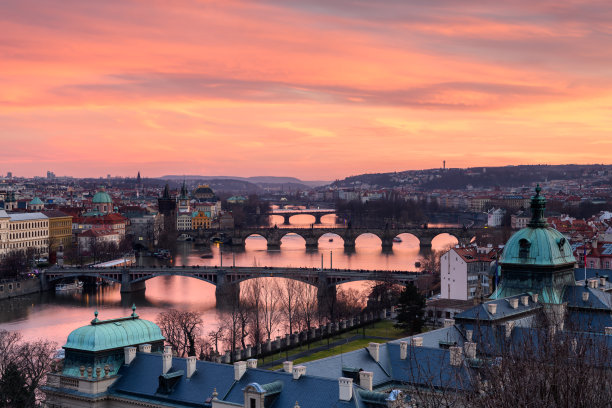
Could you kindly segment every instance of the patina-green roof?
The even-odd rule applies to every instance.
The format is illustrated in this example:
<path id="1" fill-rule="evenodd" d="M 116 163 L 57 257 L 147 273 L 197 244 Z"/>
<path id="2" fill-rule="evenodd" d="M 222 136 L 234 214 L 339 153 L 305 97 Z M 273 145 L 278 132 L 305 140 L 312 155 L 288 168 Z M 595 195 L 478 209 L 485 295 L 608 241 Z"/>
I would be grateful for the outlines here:
<path id="1" fill-rule="evenodd" d="M 30 201 L 29 205 L 44 205 L 44 203 L 37 197 L 35 197 Z"/>
<path id="2" fill-rule="evenodd" d="M 96 311 L 96 317 L 89 325 L 81 327 L 71 332 L 68 337 L 67 342 L 62 348 L 95 352 L 105 350 L 109 350 L 131 346 L 161 341 L 165 340 L 159 327 L 154 323 L 150 321 L 141 319 L 134 313 L 131 317 L 107 320 L 98 320 Z"/>
<path id="3" fill-rule="evenodd" d="M 560 232 L 553 228 L 549 227 L 544 216 L 546 201 L 544 197 L 540 195 L 541 188 L 537 185 L 536 190 L 536 195 L 531 198 L 531 202 L 532 218 L 527 227 L 522 229 L 513 235 L 506 244 L 500 259 L 500 264 L 536 265 L 539 266 L 555 266 L 575 263 L 576 261 L 573 255 L 572 249 L 568 241 Z"/>
<path id="4" fill-rule="evenodd" d="M 109 204 L 113 202 L 109 194 L 104 191 L 98 191 L 94 196 L 92 200 L 92 203 L 97 204 L 109 203 Z"/>
<path id="5" fill-rule="evenodd" d="M 500 264 L 514 264 L 546 266 L 572 264 L 576 262 L 572 252 L 572 249 L 567 239 L 560 232 L 553 228 L 548 227 L 544 228 L 540 227 L 538 228 L 527 227 L 519 231 L 512 236 L 507 243 L 499 260 Z"/>

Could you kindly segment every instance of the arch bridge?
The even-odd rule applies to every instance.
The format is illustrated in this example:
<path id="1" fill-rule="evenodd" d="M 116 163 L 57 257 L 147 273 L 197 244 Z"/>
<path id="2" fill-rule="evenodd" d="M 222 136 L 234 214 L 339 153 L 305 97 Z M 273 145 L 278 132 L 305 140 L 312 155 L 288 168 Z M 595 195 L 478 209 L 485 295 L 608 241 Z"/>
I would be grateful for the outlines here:
<path id="1" fill-rule="evenodd" d="M 281 209 L 276 209 L 268 212 L 267 215 L 275 215 L 282 216 L 284 219 L 283 225 L 290 225 L 290 218 L 295 215 L 302 215 L 304 214 L 314 216 L 315 220 L 314 224 L 316 225 L 321 224 L 321 218 L 326 215 L 336 213 L 336 209 L 305 209 L 301 210 Z"/>
<path id="2" fill-rule="evenodd" d="M 382 248 L 387 250 L 392 248 L 394 238 L 404 233 L 412 235 L 419 239 L 420 247 L 424 249 L 431 248 L 433 239 L 442 234 L 448 234 L 455 237 L 461 245 L 468 245 L 476 234 L 478 228 L 470 227 L 455 227 L 427 228 L 412 226 L 413 227 L 371 228 L 334 227 L 326 228 L 276 228 L 238 228 L 231 230 L 193 230 L 181 233 L 187 233 L 195 239 L 196 243 L 205 243 L 211 238 L 217 236 L 229 241 L 234 246 L 244 246 L 248 237 L 258 235 L 266 239 L 268 249 L 280 249 L 281 240 L 285 235 L 293 233 L 300 236 L 305 240 L 307 249 L 317 249 L 319 240 L 325 234 L 335 234 L 343 239 L 345 249 L 354 251 L 356 240 L 359 236 L 366 234 L 376 235 L 381 241 Z"/>
<path id="3" fill-rule="evenodd" d="M 410 234 L 416 237 L 419 241 L 421 248 L 431 248 L 433 239 L 442 234 L 448 234 L 455 237 L 461 245 L 468 245 L 474 237 L 476 232 L 474 228 L 453 227 L 437 228 L 407 227 L 399 228 L 258 228 L 235 230 L 232 234 L 232 245 L 244 246 L 247 238 L 253 235 L 259 235 L 265 238 L 269 249 L 276 249 L 280 248 L 282 238 L 289 233 L 297 234 L 306 240 L 306 247 L 310 249 L 316 249 L 320 238 L 324 235 L 329 233 L 337 235 L 343 239 L 345 249 L 354 249 L 357 237 L 366 234 L 373 234 L 379 238 L 383 249 L 392 249 L 394 239 L 402 234 Z"/>
<path id="4" fill-rule="evenodd" d="M 336 286 L 343 283 L 366 280 L 375 281 L 389 281 L 402 284 L 416 280 L 422 274 L 418 272 L 405 272 L 374 270 L 363 271 L 330 269 L 270 267 L 242 267 L 220 268 L 209 266 L 185 266 L 179 267 L 77 268 L 55 268 L 44 271 L 40 276 L 43 289 L 47 289 L 59 280 L 71 278 L 94 278 L 106 281 L 121 283 L 121 293 L 145 290 L 145 282 L 150 279 L 161 276 L 184 276 L 204 281 L 216 286 L 217 305 L 222 304 L 224 300 L 230 299 L 239 293 L 239 283 L 253 278 L 274 277 L 292 279 L 312 285 L 317 288 L 317 296 L 319 300 L 329 296 L 335 296 Z"/>

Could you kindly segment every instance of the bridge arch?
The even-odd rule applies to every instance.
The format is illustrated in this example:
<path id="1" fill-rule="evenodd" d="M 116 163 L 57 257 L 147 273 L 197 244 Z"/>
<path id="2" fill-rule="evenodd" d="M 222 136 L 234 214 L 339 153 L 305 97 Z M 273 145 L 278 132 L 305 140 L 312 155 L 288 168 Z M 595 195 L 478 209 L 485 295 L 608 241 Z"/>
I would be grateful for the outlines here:
<path id="1" fill-rule="evenodd" d="M 378 239 L 378 243 L 377 246 L 381 246 L 384 238 L 379 234 L 374 232 L 364 232 L 357 235 L 356 234 L 354 241 L 356 246 L 368 247 L 367 245 L 363 245 L 364 241 L 370 240 L 374 239 L 374 237 Z M 361 241 L 361 245 L 357 245 L 359 241 Z"/>
<path id="2" fill-rule="evenodd" d="M 393 238 L 394 240 L 398 237 L 401 241 L 402 246 L 417 247 L 420 245 L 421 239 L 416 235 L 410 232 L 401 232 L 396 234 Z"/>
<path id="3" fill-rule="evenodd" d="M 63 274 L 59 275 L 50 275 L 46 278 L 48 283 L 56 283 L 62 280 L 68 279 L 89 278 L 98 278 L 103 280 L 117 283 L 121 283 L 122 277 L 121 269 L 114 272 L 110 272 L 112 271 L 97 273 L 87 273 L 87 274 L 79 272 Z"/>
<path id="4" fill-rule="evenodd" d="M 443 250 L 448 247 L 453 247 L 461 242 L 461 238 L 455 235 L 459 234 L 447 233 L 441 233 L 436 235 L 431 238 L 431 245 L 439 250 Z"/>
<path id="5" fill-rule="evenodd" d="M 204 273 L 202 274 L 197 274 L 178 271 L 174 270 L 170 271 L 164 271 L 163 269 L 159 270 L 161 271 L 150 274 L 143 274 L 143 276 L 132 279 L 131 283 L 145 282 L 146 281 L 157 277 L 166 276 L 179 276 L 197 279 L 211 284 L 216 286 L 216 277 Z M 138 274 L 135 275 L 138 276 Z"/>

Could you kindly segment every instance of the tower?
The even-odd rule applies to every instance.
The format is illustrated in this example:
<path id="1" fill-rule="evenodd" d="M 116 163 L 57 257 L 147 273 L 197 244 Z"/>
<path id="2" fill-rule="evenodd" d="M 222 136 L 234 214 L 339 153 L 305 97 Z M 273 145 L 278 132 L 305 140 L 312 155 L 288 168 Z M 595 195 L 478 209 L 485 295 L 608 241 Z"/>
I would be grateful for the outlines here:
<path id="1" fill-rule="evenodd" d="M 536 188 L 536 195 L 531 198 L 532 218 L 527 227 L 515 233 L 507 242 L 499 262 L 502 272 L 502 282 L 491 298 L 495 299 L 513 296 L 529 292 L 538 293 L 541 297 L 541 302 L 549 304 L 561 304 L 563 300 L 563 291 L 565 287 L 575 285 L 574 268 L 575 260 L 572 249 L 567 239 L 557 230 L 549 226 L 544 216 L 546 200 L 540 193 L 541 189 L 539 184 Z"/>

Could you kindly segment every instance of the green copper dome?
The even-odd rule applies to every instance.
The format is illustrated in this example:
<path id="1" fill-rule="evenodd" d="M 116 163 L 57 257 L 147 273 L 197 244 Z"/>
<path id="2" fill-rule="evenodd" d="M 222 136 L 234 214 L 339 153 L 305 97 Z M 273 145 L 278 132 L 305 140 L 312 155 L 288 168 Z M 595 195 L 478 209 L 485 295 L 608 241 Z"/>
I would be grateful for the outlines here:
<path id="1" fill-rule="evenodd" d="M 522 229 L 513 235 L 505 245 L 503 252 L 499 261 L 502 264 L 513 264 L 546 266 L 570 264 L 574 264 L 576 261 L 573 255 L 571 246 L 566 238 L 557 230 L 548 226 L 544 217 L 544 211 L 546 202 L 544 197 L 540 196 L 540 187 L 536 187 L 536 194 L 532 199 L 532 218 L 527 227 Z"/>
<path id="2" fill-rule="evenodd" d="M 35 197 L 30 201 L 29 205 L 44 205 L 44 203 L 37 197 Z"/>
<path id="3" fill-rule="evenodd" d="M 536 195 L 531 198 L 532 219 L 526 228 L 522 229 L 513 235 L 506 244 L 499 261 L 502 273 L 502 282 L 490 298 L 497 299 L 527 293 L 538 293 L 544 303 L 560 304 L 563 300 L 563 291 L 566 286 L 575 284 L 573 268 L 576 261 L 573 255 L 571 246 L 565 237 L 558 231 L 553 228 L 549 227 L 544 216 L 546 201 L 544 197 L 539 195 L 541 190 L 539 185 L 536 189 Z"/>
<path id="4" fill-rule="evenodd" d="M 143 344 L 164 341 L 160 328 L 154 323 L 150 321 L 140 319 L 134 312 L 131 317 L 107 320 L 98 320 L 96 311 L 96 317 L 89 325 L 81 327 L 71 332 L 68 337 L 67 342 L 63 347 L 65 349 L 71 349 L 83 351 L 91 351 L 95 352 L 99 351 L 116 349 L 139 344 Z"/>
<path id="5" fill-rule="evenodd" d="M 112 200 L 109 194 L 104 191 L 98 191 L 94 196 L 92 200 L 93 205 L 94 204 L 103 204 L 107 203 L 108 204 L 112 204 Z"/>
<path id="6" fill-rule="evenodd" d="M 558 231 L 553 228 L 548 227 L 544 228 L 533 228 L 527 227 L 514 234 L 509 240 L 505 246 L 499 262 L 501 264 L 509 264 L 553 265 L 574 264 L 576 261 L 572 253 L 572 249 L 566 238 Z"/>

